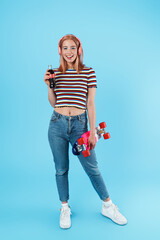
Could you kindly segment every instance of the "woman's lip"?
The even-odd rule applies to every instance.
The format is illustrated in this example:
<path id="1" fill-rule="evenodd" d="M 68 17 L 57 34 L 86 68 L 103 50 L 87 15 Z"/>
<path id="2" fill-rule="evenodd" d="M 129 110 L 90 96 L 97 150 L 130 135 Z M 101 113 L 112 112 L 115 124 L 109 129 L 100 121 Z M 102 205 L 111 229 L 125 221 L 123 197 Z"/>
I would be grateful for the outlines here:
<path id="1" fill-rule="evenodd" d="M 68 59 L 70 59 L 74 56 L 69 56 L 71 57 L 67 56 Z"/>

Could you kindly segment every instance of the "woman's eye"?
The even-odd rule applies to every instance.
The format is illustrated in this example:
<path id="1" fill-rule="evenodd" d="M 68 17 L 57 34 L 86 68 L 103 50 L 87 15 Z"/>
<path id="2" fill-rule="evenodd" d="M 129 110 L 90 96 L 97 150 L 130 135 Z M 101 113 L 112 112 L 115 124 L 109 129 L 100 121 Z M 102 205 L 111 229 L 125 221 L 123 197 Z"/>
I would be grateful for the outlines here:
<path id="1" fill-rule="evenodd" d="M 67 49 L 67 47 L 62 48 L 65 49 Z M 75 47 L 72 47 L 72 49 L 75 49 Z"/>

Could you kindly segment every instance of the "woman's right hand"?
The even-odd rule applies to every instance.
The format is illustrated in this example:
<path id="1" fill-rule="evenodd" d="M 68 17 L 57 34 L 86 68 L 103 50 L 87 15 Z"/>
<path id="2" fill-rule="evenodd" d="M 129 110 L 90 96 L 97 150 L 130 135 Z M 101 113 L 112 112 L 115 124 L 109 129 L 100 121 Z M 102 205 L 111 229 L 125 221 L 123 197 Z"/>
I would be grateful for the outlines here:
<path id="1" fill-rule="evenodd" d="M 44 81 L 49 87 L 50 83 L 49 79 L 50 77 L 49 78 L 50 72 L 47 71 L 49 70 L 48 68 L 44 76 Z"/>

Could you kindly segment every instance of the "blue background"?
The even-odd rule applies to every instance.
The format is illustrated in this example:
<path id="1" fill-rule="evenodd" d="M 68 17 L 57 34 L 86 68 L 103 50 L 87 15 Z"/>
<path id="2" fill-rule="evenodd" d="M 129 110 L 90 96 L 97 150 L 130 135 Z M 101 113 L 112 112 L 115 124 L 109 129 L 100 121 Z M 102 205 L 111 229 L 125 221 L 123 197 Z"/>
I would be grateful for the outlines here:
<path id="1" fill-rule="evenodd" d="M 112 1 L 103 0 L 95 1 L 47 1 L 3 1 L 0 4 L 1 37 L 0 42 L 1 61 L 0 66 L 1 75 L 0 88 L 0 104 L 1 108 L 0 141 L 0 235 L 2 240 L 15 239 L 63 239 L 67 236 L 71 239 L 117 239 L 158 239 L 159 230 L 160 198 L 160 149 L 160 41 L 160 1 L 156 0 Z M 69 33 L 75 34 L 81 41 L 84 52 L 84 62 L 88 67 L 93 67 L 96 73 L 98 87 L 96 93 L 96 125 L 105 120 L 111 137 L 107 142 L 102 139 L 98 142 L 95 149 L 99 166 L 112 200 L 119 208 L 121 213 L 125 215 L 128 220 L 127 226 L 119 226 L 101 215 L 102 202 L 93 188 L 89 179 L 76 157 L 72 155 L 70 147 L 70 169 L 69 174 L 70 198 L 69 202 L 72 213 L 72 227 L 66 231 L 59 228 L 60 203 L 56 186 L 54 164 L 47 137 L 48 125 L 53 109 L 49 103 L 47 87 L 43 78 L 49 63 L 54 67 L 59 67 L 58 42 L 61 37 Z"/>

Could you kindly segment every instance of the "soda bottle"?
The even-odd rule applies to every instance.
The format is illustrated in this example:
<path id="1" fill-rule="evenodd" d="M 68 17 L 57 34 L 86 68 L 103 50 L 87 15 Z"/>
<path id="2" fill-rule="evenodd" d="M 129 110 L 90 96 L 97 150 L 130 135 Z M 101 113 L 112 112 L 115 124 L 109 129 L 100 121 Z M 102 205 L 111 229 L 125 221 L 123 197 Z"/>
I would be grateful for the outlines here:
<path id="1" fill-rule="evenodd" d="M 47 71 L 50 72 L 50 77 L 49 75 L 50 79 L 49 77 L 50 84 L 50 88 L 54 88 L 55 86 L 55 74 L 52 68 L 52 65 L 48 65 L 49 70 Z"/>

